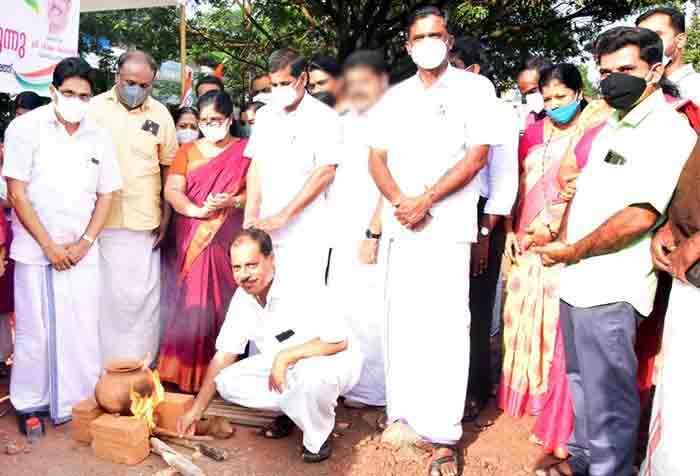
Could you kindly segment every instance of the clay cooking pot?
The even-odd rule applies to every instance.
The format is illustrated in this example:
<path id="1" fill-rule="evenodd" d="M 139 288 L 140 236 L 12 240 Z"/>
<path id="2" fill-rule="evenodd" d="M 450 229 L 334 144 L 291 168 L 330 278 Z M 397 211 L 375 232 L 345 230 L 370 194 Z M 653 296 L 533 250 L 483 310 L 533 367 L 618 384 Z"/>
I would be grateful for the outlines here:
<path id="1" fill-rule="evenodd" d="M 95 397 L 100 406 L 108 413 L 130 414 L 131 398 L 130 394 L 132 389 L 143 396 L 149 394 L 153 391 L 152 370 L 143 367 L 143 361 L 132 359 L 123 360 L 114 360 L 107 362 L 104 373 L 99 380 L 95 389 Z"/>

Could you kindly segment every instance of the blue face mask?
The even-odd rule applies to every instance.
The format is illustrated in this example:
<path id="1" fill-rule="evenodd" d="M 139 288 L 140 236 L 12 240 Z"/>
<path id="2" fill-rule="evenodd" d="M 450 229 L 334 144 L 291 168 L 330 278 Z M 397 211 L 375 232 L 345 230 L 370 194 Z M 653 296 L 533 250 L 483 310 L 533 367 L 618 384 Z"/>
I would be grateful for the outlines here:
<path id="1" fill-rule="evenodd" d="M 569 123 L 576 115 L 578 111 L 580 103 L 580 100 L 575 100 L 567 105 L 559 107 L 555 109 L 545 109 L 546 113 L 555 123 L 563 125 Z"/>

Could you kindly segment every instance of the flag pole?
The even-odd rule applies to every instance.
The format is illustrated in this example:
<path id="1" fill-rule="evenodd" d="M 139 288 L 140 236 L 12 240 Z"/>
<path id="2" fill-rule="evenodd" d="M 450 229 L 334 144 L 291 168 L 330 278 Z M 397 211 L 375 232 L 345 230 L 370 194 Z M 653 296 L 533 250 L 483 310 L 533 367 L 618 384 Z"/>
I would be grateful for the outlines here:
<path id="1" fill-rule="evenodd" d="M 181 97 L 184 96 L 186 84 L 186 67 L 187 62 L 186 45 L 186 28 L 187 24 L 186 11 L 186 6 L 187 2 L 181 2 L 180 7 L 180 52 L 181 74 Z"/>

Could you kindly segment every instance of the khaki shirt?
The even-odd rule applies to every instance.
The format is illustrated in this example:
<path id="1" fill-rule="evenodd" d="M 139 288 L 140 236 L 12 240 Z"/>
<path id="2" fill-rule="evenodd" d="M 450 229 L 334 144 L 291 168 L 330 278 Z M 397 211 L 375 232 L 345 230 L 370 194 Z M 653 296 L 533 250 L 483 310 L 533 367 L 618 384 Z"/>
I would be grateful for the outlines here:
<path id="1" fill-rule="evenodd" d="M 122 191 L 115 194 L 106 228 L 141 231 L 157 229 L 160 225 L 161 215 L 161 166 L 168 167 L 174 159 L 177 149 L 176 132 L 173 119 L 166 107 L 154 99 L 150 97 L 139 108 L 129 111 L 119 102 L 114 88 L 92 99 L 88 116 L 110 132 L 117 149 L 117 156 L 124 184 Z"/>

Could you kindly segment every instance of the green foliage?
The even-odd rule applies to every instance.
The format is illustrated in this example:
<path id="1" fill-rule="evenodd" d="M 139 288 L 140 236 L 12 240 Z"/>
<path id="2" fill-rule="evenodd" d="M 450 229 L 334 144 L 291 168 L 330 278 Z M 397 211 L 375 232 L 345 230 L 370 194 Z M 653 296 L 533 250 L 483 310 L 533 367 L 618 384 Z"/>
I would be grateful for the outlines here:
<path id="1" fill-rule="evenodd" d="M 696 70 L 700 67 L 700 17 L 697 13 L 693 15 L 691 25 L 686 31 L 687 35 L 687 44 L 685 52 L 685 60 L 689 63 L 693 64 Z"/>
<path id="2" fill-rule="evenodd" d="M 343 59 L 359 48 L 383 49 L 392 67 L 392 78 L 400 79 L 412 73 L 415 68 L 405 52 L 406 24 L 411 13 L 426 2 L 410 0 L 201 0 L 194 17 L 189 19 L 187 35 L 189 62 L 213 67 L 222 62 L 226 63 L 226 85 L 241 101 L 252 77 L 264 70 L 269 52 L 283 46 L 293 47 L 305 54 L 324 53 Z M 555 62 L 579 58 L 596 35 L 609 24 L 652 6 L 669 2 L 649 0 L 471 0 L 437 0 L 430 3 L 448 11 L 455 35 L 466 34 L 480 39 L 488 46 L 499 86 L 509 85 L 526 58 L 535 54 L 543 55 Z M 85 14 L 81 18 L 81 50 L 102 53 L 93 38 L 104 37 L 121 46 L 137 46 L 152 53 L 158 61 L 178 58 L 178 11 L 172 7 Z M 110 79 L 108 72 L 102 74 L 106 84 Z M 109 60 L 105 60 L 104 70 L 109 72 Z"/>

